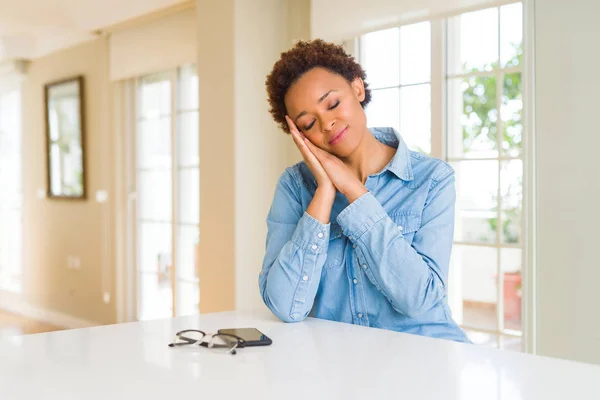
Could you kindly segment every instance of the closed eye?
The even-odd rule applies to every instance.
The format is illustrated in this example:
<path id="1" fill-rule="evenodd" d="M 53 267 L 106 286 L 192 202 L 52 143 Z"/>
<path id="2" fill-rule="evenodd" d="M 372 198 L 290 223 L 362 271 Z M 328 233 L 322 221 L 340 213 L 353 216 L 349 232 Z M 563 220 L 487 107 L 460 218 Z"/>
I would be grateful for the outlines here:
<path id="1" fill-rule="evenodd" d="M 338 101 L 336 101 L 333 105 L 328 108 L 328 110 L 331 110 L 336 108 L 340 103 L 339 99 Z"/>
<path id="2" fill-rule="evenodd" d="M 305 132 L 311 129 L 314 125 L 315 121 L 313 120 L 311 123 L 303 128 Z M 339 106 L 340 102 L 339 100 L 332 105 L 328 108 L 328 110 L 332 110 Z"/>
<path id="3" fill-rule="evenodd" d="M 307 131 L 311 129 L 314 125 L 315 121 L 312 122 L 312 123 L 307 126 L 304 127 L 304 130 Z"/>

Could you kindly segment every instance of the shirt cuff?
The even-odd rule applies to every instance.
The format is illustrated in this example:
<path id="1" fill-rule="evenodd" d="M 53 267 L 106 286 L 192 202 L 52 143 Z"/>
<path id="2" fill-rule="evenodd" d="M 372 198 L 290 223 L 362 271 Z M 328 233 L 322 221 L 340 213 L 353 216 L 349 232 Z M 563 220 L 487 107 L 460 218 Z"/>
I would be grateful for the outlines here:
<path id="1" fill-rule="evenodd" d="M 387 216 L 386 212 L 379 202 L 371 192 L 367 192 L 345 208 L 337 217 L 337 222 L 344 231 L 344 235 L 354 242 L 379 221 Z"/>
<path id="2" fill-rule="evenodd" d="M 330 224 L 324 224 L 312 217 L 308 213 L 304 212 L 303 216 L 300 219 L 292 236 L 291 241 L 300 247 L 315 254 L 323 254 L 327 252 L 329 242 L 330 230 Z"/>

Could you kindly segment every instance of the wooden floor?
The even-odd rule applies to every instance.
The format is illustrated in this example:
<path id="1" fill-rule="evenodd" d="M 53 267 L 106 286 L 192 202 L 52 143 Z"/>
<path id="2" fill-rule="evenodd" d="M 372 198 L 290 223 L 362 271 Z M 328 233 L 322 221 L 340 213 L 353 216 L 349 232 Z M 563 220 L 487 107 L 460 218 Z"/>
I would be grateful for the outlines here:
<path id="1" fill-rule="evenodd" d="M 31 334 L 49 332 L 60 330 L 64 329 L 59 327 L 58 327 L 41 322 L 33 320 L 1 310 L 0 311 L 0 337 L 24 335 Z"/>

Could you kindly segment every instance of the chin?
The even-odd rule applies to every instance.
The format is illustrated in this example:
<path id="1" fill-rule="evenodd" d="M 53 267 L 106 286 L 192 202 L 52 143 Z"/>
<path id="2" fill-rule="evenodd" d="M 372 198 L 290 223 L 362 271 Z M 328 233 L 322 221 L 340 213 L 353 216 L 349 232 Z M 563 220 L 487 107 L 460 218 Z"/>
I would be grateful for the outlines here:
<path id="1" fill-rule="evenodd" d="M 350 156 L 356 149 L 357 145 L 349 145 L 344 144 L 346 145 L 340 145 L 336 146 L 330 150 L 330 152 L 339 158 L 346 158 Z"/>
<path id="2" fill-rule="evenodd" d="M 356 150 L 360 143 L 360 138 L 349 136 L 351 137 L 346 137 L 344 141 L 337 144 L 329 148 L 329 152 L 335 155 L 339 158 L 347 158 Z"/>

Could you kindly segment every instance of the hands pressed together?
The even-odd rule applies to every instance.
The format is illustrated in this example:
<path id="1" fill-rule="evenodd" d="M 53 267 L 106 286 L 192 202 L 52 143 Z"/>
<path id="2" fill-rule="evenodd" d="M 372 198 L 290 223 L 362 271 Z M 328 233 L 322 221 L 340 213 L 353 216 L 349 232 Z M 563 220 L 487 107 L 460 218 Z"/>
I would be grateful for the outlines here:
<path id="1" fill-rule="evenodd" d="M 321 149 L 310 142 L 298 129 L 292 120 L 286 115 L 286 120 L 295 143 L 302 155 L 305 162 L 313 174 L 317 182 L 318 190 L 333 202 L 336 190 L 345 195 L 350 203 L 368 191 L 363 184 L 348 166 L 347 166 L 337 157 Z"/>

